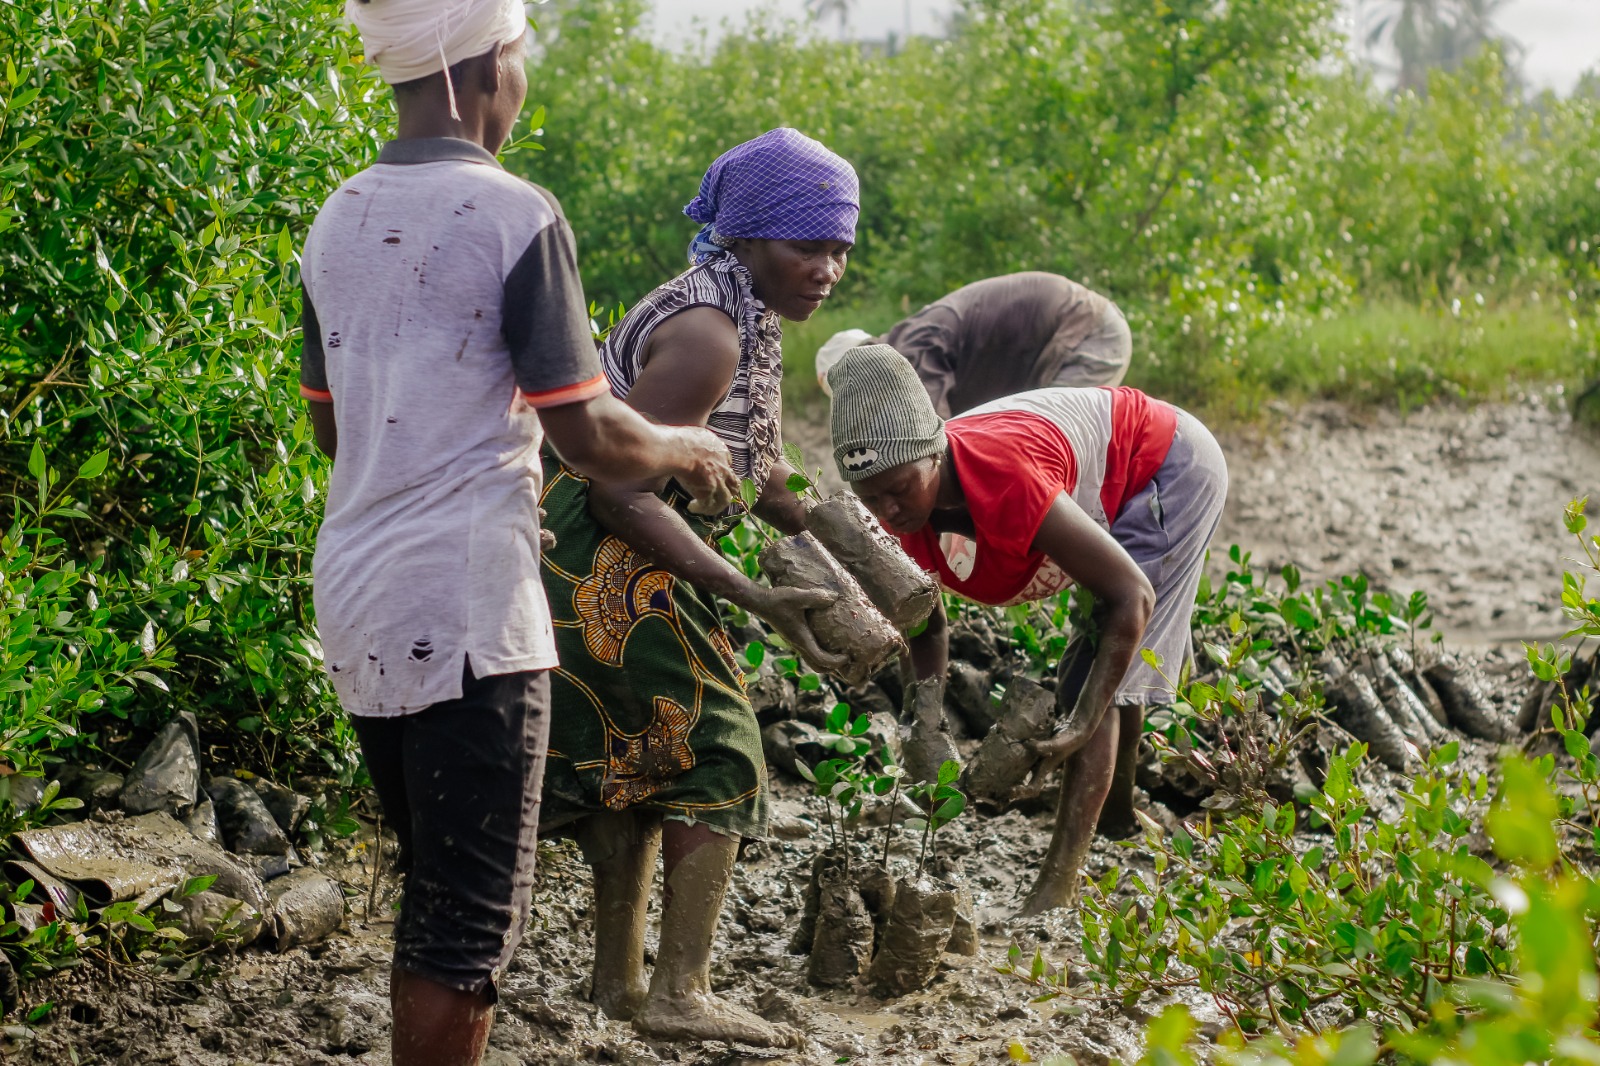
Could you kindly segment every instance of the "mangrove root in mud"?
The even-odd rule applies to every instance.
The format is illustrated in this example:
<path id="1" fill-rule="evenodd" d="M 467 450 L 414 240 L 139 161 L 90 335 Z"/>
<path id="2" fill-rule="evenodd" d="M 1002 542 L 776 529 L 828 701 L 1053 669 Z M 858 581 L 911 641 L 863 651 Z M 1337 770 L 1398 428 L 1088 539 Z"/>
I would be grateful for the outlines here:
<path id="1" fill-rule="evenodd" d="M 1490 741 L 1503 741 L 1509 739 L 1509 724 L 1485 694 L 1481 678 L 1474 664 L 1447 657 L 1425 669 L 1425 676 L 1436 688 L 1452 725 L 1466 735 Z"/>
<path id="2" fill-rule="evenodd" d="M 810 507 L 807 512 L 807 527 L 839 563 L 858 581 L 870 600 L 897 629 L 904 632 L 926 621 L 940 596 L 936 581 L 907 555 L 900 543 L 883 528 L 854 494 L 840 493 Z"/>
<path id="3" fill-rule="evenodd" d="M 956 916 L 957 892 L 928 878 L 898 881 L 893 907 L 868 975 L 869 982 L 879 994 L 891 996 L 905 995 L 925 988 L 936 974 L 940 958 L 951 938 Z"/>
<path id="4" fill-rule="evenodd" d="M 769 544 L 758 554 L 759 565 L 775 586 L 828 590 L 837 594 L 837 599 L 828 606 L 807 611 L 807 618 L 820 646 L 827 651 L 847 656 L 849 661 L 835 674 L 849 686 L 863 685 L 891 658 L 905 647 L 903 640 L 892 624 L 871 604 L 860 586 L 810 533 L 804 533 Z"/>
<path id="5" fill-rule="evenodd" d="M 907 688 L 902 730 L 901 761 L 911 781 L 922 782 L 937 781 L 939 769 L 945 761 L 959 761 L 959 755 L 950 733 L 944 710 L 945 678 L 928 678 Z"/>
<path id="6" fill-rule="evenodd" d="M 1403 732 L 1389 716 L 1373 687 L 1364 675 L 1345 668 L 1342 662 L 1331 656 L 1324 663 L 1327 679 L 1324 689 L 1326 701 L 1335 722 L 1357 739 L 1366 743 L 1372 756 L 1393 770 L 1405 772 L 1412 760 L 1413 753 Z"/>
<path id="7" fill-rule="evenodd" d="M 820 886 L 819 903 L 808 967 L 808 980 L 815 986 L 836 988 L 847 986 L 865 973 L 872 959 L 875 936 L 875 924 L 855 880 L 836 867 Z"/>
<path id="8" fill-rule="evenodd" d="M 985 738 L 964 774 L 963 788 L 974 800 L 1002 806 L 1039 760 L 1028 742 L 1042 737 L 1050 727 L 1055 707 L 1055 695 L 1029 679 L 1016 677 L 1007 688 L 1001 704 L 998 722 Z"/>

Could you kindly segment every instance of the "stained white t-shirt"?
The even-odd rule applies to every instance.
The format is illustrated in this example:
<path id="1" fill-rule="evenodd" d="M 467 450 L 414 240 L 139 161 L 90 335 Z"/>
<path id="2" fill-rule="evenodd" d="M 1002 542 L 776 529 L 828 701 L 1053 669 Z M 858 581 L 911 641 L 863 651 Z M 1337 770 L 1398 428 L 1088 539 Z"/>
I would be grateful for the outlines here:
<path id="1" fill-rule="evenodd" d="M 540 422 L 536 409 L 589 398 L 607 391 L 589 325 L 570 229 L 551 194 L 505 172 L 488 152 L 471 142 L 439 137 L 390 142 L 375 164 L 346 181 L 324 204 L 310 230 L 301 263 L 305 294 L 301 393 L 334 408 L 339 441 L 313 564 L 314 598 L 326 669 L 347 712 L 392 717 L 460 696 L 465 660 L 478 677 L 555 667 L 556 649 L 539 570 Z"/>

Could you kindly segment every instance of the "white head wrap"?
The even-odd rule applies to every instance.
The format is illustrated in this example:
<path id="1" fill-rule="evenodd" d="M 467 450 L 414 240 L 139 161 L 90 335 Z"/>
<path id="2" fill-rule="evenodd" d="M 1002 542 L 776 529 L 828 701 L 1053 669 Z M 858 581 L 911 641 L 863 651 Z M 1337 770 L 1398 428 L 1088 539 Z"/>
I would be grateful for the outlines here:
<path id="1" fill-rule="evenodd" d="M 447 72 L 451 65 L 521 38 L 529 26 L 523 0 L 346 0 L 345 16 L 360 32 L 367 62 L 375 65 L 384 81 L 392 85 L 411 81 L 444 71 L 452 117 L 459 119 L 451 80 Z"/>
<path id="2" fill-rule="evenodd" d="M 827 379 L 829 370 L 840 360 L 847 351 L 871 342 L 872 335 L 861 329 L 849 329 L 836 334 L 821 346 L 815 358 L 815 368 L 818 381 L 824 393 L 831 397 L 832 391 Z"/>

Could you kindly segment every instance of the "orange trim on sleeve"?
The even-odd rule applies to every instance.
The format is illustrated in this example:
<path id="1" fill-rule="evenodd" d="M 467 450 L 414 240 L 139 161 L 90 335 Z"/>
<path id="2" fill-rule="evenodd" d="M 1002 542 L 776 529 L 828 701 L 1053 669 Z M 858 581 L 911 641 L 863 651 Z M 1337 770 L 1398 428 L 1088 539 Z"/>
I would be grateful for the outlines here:
<path id="1" fill-rule="evenodd" d="M 300 393 L 303 398 L 314 402 L 333 403 L 333 398 L 331 392 L 311 388 L 301 383 L 300 388 Z"/>
<path id="2" fill-rule="evenodd" d="M 521 392 L 522 399 L 534 408 L 551 407 L 578 402 L 594 398 L 609 391 L 609 382 L 602 373 L 587 381 L 537 393 Z"/>

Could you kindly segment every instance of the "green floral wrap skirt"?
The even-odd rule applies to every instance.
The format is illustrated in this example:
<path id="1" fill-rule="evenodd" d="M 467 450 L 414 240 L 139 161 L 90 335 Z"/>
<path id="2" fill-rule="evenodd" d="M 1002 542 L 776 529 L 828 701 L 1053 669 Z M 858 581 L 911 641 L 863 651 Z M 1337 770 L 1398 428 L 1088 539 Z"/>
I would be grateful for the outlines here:
<path id="1" fill-rule="evenodd" d="M 547 456 L 544 467 L 543 525 L 557 537 L 555 547 L 543 555 L 542 570 L 561 664 L 551 675 L 550 743 L 544 781 L 541 831 L 555 831 L 597 811 L 639 809 L 709 826 L 732 837 L 765 837 L 768 817 L 764 758 L 758 724 L 744 687 L 744 672 L 725 631 L 716 600 L 647 561 L 590 517 L 587 480 Z M 697 534 L 714 547 L 738 519 L 690 515 L 682 498 L 670 501 Z"/>

